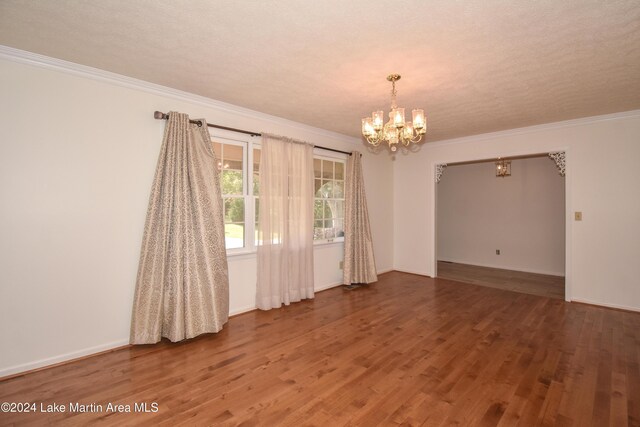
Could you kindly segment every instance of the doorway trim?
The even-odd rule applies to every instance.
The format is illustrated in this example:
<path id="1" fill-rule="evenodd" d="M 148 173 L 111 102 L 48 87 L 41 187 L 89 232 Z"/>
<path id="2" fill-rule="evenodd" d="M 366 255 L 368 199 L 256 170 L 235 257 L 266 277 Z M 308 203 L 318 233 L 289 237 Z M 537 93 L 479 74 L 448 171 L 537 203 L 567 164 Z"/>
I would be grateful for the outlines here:
<path id="1" fill-rule="evenodd" d="M 433 272 L 433 277 L 437 277 L 437 261 L 438 257 L 437 248 L 437 198 L 436 166 L 443 164 L 453 164 L 463 162 L 468 162 L 493 160 L 498 157 L 513 157 L 546 154 L 553 152 L 561 151 L 565 152 L 565 270 L 565 301 L 569 302 L 572 301 L 572 190 L 571 156 L 569 147 L 565 146 L 553 147 L 544 151 L 527 149 L 523 150 L 503 151 L 493 151 L 489 153 L 492 155 L 483 155 L 482 158 L 454 156 L 447 158 L 441 158 L 437 160 L 430 160 L 429 165 L 429 184 L 431 188 L 429 204 L 431 208 L 430 220 L 428 226 L 430 236 L 434 236 L 431 242 L 431 258 L 427 260 L 428 264 L 429 270 Z M 446 168 L 442 177 L 446 180 Z"/>

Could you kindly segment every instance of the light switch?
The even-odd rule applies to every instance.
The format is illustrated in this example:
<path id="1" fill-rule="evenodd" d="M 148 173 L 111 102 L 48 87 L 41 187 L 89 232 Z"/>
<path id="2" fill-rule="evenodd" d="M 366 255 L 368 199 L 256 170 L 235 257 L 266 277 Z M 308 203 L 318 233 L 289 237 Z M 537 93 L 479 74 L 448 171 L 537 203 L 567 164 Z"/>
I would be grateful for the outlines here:
<path id="1" fill-rule="evenodd" d="M 578 211 L 577 211 L 574 213 L 575 217 L 575 221 L 582 221 L 582 212 Z"/>

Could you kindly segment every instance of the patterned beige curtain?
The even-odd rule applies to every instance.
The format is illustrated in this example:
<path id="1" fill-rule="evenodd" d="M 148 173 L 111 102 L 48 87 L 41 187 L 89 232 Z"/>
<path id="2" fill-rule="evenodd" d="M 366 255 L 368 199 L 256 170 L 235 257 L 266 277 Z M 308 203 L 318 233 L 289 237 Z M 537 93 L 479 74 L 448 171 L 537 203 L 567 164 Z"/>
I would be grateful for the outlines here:
<path id="1" fill-rule="evenodd" d="M 305 299 L 314 297 L 313 268 L 313 147 L 307 144 L 299 143 L 280 137 L 275 137 L 263 134 L 261 150 L 260 177 L 260 202 L 258 232 L 259 245 L 257 250 L 258 262 L 258 271 L 256 304 L 259 309 L 267 310 Z"/>
<path id="2" fill-rule="evenodd" d="M 204 119 L 201 126 L 190 124 L 187 114 L 171 112 L 166 127 L 149 203 L 140 258 L 133 309 L 130 342 L 134 344 L 156 343 L 164 336 L 173 342 L 219 331 L 227 321 L 229 309 L 228 272 L 224 236 L 223 209 L 219 176 L 215 156 Z"/>
<path id="3" fill-rule="evenodd" d="M 348 159 L 347 164 L 345 187 L 345 217 L 344 260 L 343 281 L 345 285 L 370 283 L 377 281 L 377 277 L 369 219 L 361 163 L 361 154 L 355 150 Z"/>

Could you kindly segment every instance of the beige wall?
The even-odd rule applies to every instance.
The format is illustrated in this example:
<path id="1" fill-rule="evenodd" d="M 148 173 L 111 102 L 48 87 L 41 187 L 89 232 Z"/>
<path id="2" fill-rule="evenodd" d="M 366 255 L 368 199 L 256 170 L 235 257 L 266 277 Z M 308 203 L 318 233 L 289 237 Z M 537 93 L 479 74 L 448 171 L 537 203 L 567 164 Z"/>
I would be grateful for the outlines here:
<path id="1" fill-rule="evenodd" d="M 468 264 L 563 276 L 565 259 L 565 198 L 564 179 L 559 173 L 554 161 L 546 156 L 512 160 L 512 176 L 501 178 L 495 177 L 495 165 L 494 161 L 468 164 L 450 165 L 445 170 L 437 189 L 437 259 Z M 500 255 L 496 255 L 496 249 L 500 249 Z"/>
<path id="2" fill-rule="evenodd" d="M 285 135 L 321 145 L 349 151 L 356 149 L 364 152 L 363 164 L 378 270 L 392 269 L 392 213 L 388 209 L 392 194 L 392 164 L 385 158 L 368 154 L 359 140 L 183 93 L 163 89 L 102 73 L 92 73 L 54 68 L 60 63 L 30 65 L 0 58 L 0 237 L 0 332 L 3 340 L 0 355 L 0 376 L 119 346 L 128 342 L 132 300 L 148 199 L 163 134 L 164 122 L 152 119 L 153 110 L 178 111 L 228 126 Z M 231 312 L 236 313 L 255 307 L 255 253 L 229 258 Z M 339 265 L 343 252 L 343 244 L 332 244 L 315 248 L 315 288 L 320 289 L 341 283 L 342 274 Z"/>
<path id="3" fill-rule="evenodd" d="M 435 275 L 435 186 L 433 177 L 435 164 L 459 162 L 565 150 L 567 154 L 566 200 L 567 210 L 565 214 L 567 243 L 566 274 L 568 286 L 567 299 L 640 311 L 640 290 L 637 265 L 640 258 L 640 192 L 640 110 L 627 113 L 572 121 L 427 144 L 417 153 L 399 157 L 394 165 L 394 204 L 403 208 L 395 210 L 394 231 L 394 268 L 426 275 Z M 583 222 L 572 221 L 572 211 L 583 211 Z"/>

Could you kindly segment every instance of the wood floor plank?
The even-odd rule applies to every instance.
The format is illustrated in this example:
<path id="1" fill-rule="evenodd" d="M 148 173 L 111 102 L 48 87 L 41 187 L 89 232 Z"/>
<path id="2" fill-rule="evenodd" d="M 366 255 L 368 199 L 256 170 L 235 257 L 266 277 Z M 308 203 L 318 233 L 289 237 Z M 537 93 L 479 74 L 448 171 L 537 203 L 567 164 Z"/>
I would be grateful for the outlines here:
<path id="1" fill-rule="evenodd" d="M 438 271 L 438 278 L 447 279 L 507 290 L 552 298 L 564 299 L 565 294 L 564 289 L 565 284 L 564 277 L 502 269 L 443 261 L 438 261 L 437 265 Z"/>
<path id="2" fill-rule="evenodd" d="M 105 425 L 352 426 L 528 425 L 584 426 L 593 425 L 638 426 L 640 422 L 640 314 L 565 302 L 560 299 L 524 294 L 471 284 L 394 272 L 381 275 L 379 282 L 348 292 L 338 288 L 317 294 L 315 299 L 268 312 L 256 311 L 233 317 L 221 332 L 178 343 L 163 342 L 152 346 L 137 346 L 0 381 L 0 402 L 35 402 L 39 404 L 113 404 L 158 403 L 159 412 L 31 413 L 0 413 L 0 425 L 83 425 L 97 423 Z"/>

